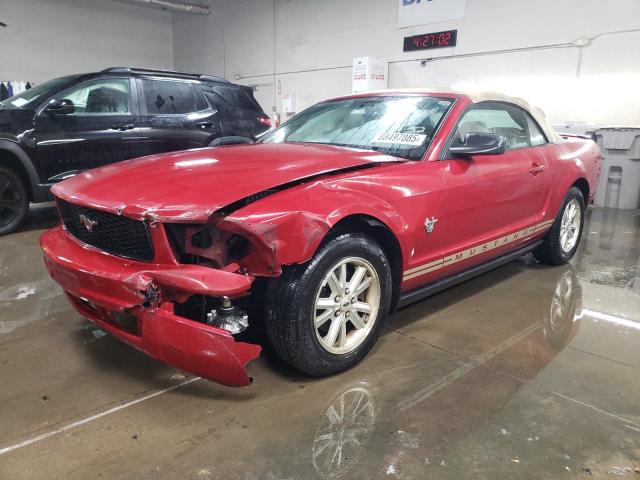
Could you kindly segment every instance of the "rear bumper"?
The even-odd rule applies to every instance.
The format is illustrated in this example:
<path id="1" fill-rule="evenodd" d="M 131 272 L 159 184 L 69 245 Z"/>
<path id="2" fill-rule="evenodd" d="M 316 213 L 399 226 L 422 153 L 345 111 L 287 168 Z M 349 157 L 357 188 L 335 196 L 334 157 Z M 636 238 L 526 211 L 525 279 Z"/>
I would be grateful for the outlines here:
<path id="1" fill-rule="evenodd" d="M 52 278 L 63 287 L 76 310 L 106 331 L 162 362 L 227 386 L 245 386 L 252 382 L 245 365 L 259 356 L 261 349 L 259 345 L 237 342 L 227 331 L 175 315 L 173 301 L 185 299 L 194 294 L 235 297 L 247 293 L 252 283 L 251 277 L 201 266 L 173 264 L 169 265 L 150 264 L 131 261 L 109 255 L 81 245 L 73 239 L 59 226 L 42 235 L 40 239 L 46 266 Z M 118 320 L 120 312 L 126 312 L 130 318 L 135 318 L 137 326 L 123 326 Z"/>

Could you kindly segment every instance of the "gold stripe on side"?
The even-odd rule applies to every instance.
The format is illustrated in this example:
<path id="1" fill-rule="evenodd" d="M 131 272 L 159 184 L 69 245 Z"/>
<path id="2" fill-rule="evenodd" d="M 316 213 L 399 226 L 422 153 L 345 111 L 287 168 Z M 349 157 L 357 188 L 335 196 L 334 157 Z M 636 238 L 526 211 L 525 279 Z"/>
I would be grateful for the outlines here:
<path id="1" fill-rule="evenodd" d="M 554 219 L 550 221 L 544 222 L 537 225 L 536 227 L 536 231 L 539 231 L 544 230 L 550 227 L 554 223 Z"/>
<path id="2" fill-rule="evenodd" d="M 406 270 L 403 274 L 403 281 L 409 280 L 423 275 L 439 269 L 481 254 L 511 243 L 535 233 L 537 233 L 550 227 L 554 222 L 554 220 L 549 220 L 526 228 L 494 240 L 481 244 L 475 246 L 465 250 L 457 252 L 446 257 Z"/>
<path id="3" fill-rule="evenodd" d="M 429 268 L 437 264 L 441 264 L 443 260 L 442 258 L 436 260 L 422 265 L 408 270 L 404 272 L 404 275 L 408 275 L 414 273 L 423 269 Z"/>
<path id="4" fill-rule="evenodd" d="M 443 265 L 442 260 L 440 260 L 440 263 L 429 268 L 424 269 L 409 275 L 404 275 L 403 280 L 404 281 L 421 276 L 427 273 L 443 268 L 444 264 Z"/>

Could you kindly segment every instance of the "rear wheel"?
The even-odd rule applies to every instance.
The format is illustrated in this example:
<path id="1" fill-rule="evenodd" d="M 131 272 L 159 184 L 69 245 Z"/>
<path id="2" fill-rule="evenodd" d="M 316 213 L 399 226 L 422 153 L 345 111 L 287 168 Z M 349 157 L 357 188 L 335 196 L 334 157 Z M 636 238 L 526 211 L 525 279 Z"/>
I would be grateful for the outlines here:
<path id="1" fill-rule="evenodd" d="M 541 246 L 534 250 L 533 254 L 540 262 L 555 265 L 559 265 L 567 263 L 573 256 L 578 248 L 583 228 L 585 208 L 585 201 L 581 191 L 577 187 L 572 187 L 565 198 L 561 208 L 551 228 L 545 237 L 544 242 Z"/>
<path id="2" fill-rule="evenodd" d="M 13 232 L 22 222 L 28 213 L 29 200 L 26 187 L 19 175 L 12 170 L 5 167 L 0 167 L 0 235 L 4 235 Z"/>
<path id="3" fill-rule="evenodd" d="M 314 376 L 326 376 L 352 367 L 364 357 L 375 343 L 380 334 L 389 308 L 391 296 L 391 270 L 387 259 L 380 246 L 372 239 L 359 233 L 344 233 L 324 244 L 308 264 L 292 266 L 284 270 L 280 278 L 274 280 L 267 295 L 267 334 L 277 354 L 284 360 L 299 370 Z"/>

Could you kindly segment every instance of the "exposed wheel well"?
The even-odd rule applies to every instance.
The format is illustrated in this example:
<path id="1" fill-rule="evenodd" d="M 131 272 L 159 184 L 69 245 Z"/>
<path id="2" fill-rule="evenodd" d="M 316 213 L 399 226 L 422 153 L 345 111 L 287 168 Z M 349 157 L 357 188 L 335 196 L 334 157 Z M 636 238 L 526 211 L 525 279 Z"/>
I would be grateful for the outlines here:
<path id="1" fill-rule="evenodd" d="M 589 203 L 589 187 L 588 183 L 585 178 L 581 178 L 572 184 L 572 187 L 576 187 L 579 188 L 583 195 L 585 203 L 587 206 Z"/>
<path id="2" fill-rule="evenodd" d="M 345 231 L 362 233 L 370 236 L 376 240 L 380 245 L 385 253 L 390 264 L 393 283 L 392 287 L 391 312 L 395 311 L 397 307 L 400 295 L 400 286 L 402 275 L 402 257 L 400 245 L 396 237 L 387 225 L 375 218 L 367 215 L 352 215 L 344 218 L 335 224 L 325 237 L 324 243 L 334 237 L 335 235 Z"/>
<path id="3" fill-rule="evenodd" d="M 13 153 L 11 151 L 0 149 L 0 166 L 5 167 L 10 169 L 19 175 L 23 182 L 29 195 L 29 199 L 32 200 L 33 198 L 32 187 L 29 176 L 27 172 L 18 157 Z"/>

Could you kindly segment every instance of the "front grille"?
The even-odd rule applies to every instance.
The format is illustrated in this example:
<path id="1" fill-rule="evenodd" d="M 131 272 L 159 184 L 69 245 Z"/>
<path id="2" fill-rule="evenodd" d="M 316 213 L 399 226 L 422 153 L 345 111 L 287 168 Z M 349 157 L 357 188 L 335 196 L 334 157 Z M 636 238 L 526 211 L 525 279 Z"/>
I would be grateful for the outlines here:
<path id="1" fill-rule="evenodd" d="M 84 243 L 111 254 L 130 259 L 146 262 L 151 261 L 154 256 L 153 247 L 149 232 L 147 222 L 139 221 L 94 209 L 77 205 L 58 199 L 58 204 L 64 226 L 69 233 Z"/>

